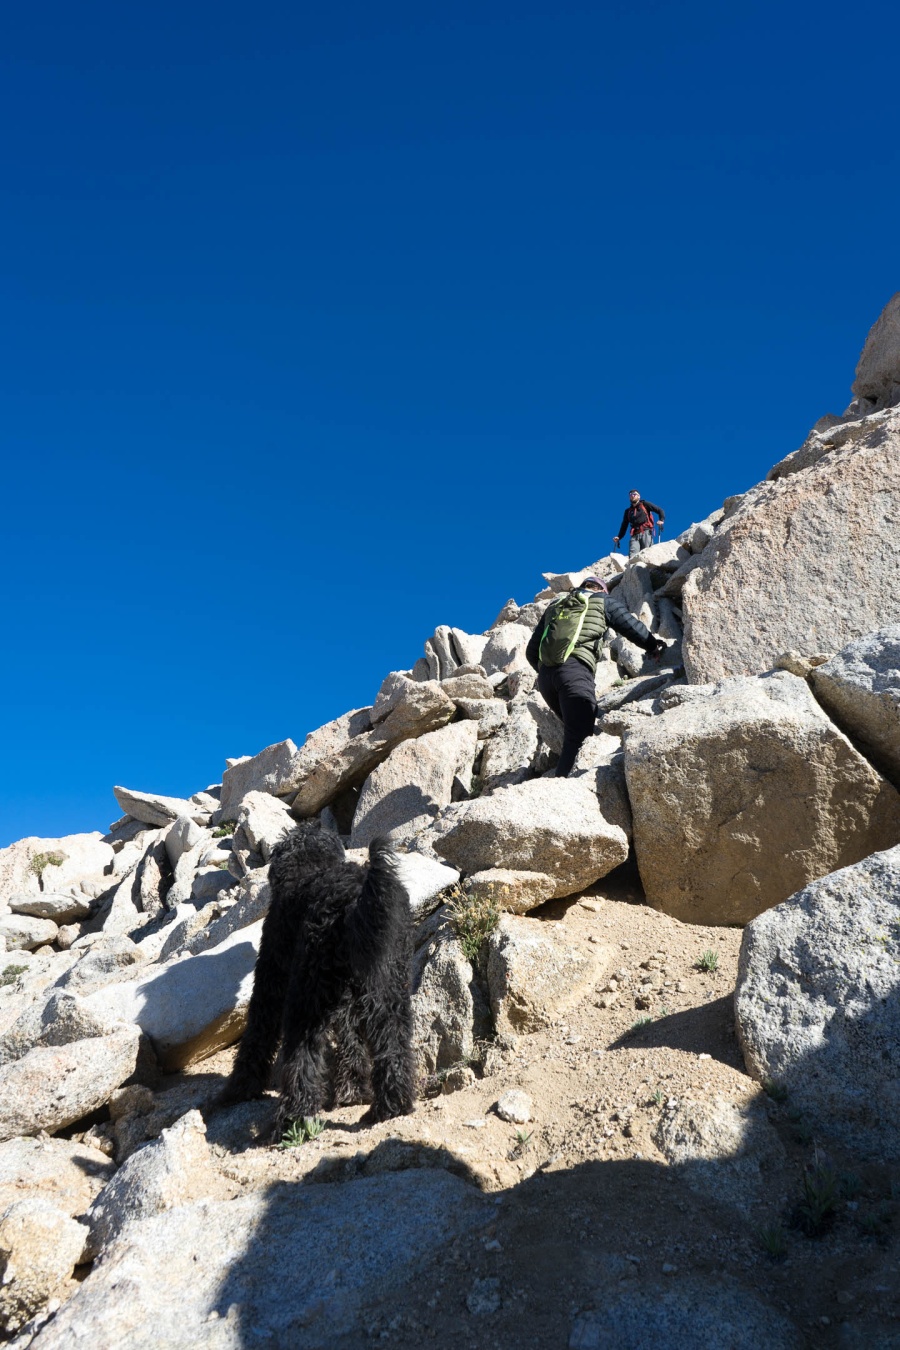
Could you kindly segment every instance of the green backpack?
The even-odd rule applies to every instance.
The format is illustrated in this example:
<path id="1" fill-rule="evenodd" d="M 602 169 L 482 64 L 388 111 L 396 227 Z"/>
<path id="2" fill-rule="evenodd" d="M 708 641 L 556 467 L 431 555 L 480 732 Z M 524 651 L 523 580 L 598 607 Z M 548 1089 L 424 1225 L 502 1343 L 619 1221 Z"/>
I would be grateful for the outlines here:
<path id="1" fill-rule="evenodd" d="M 539 661 L 546 666 L 560 666 L 571 656 L 578 641 L 589 608 L 590 596 L 585 592 L 573 591 L 551 605 L 544 616 L 545 626 L 539 643 Z"/>

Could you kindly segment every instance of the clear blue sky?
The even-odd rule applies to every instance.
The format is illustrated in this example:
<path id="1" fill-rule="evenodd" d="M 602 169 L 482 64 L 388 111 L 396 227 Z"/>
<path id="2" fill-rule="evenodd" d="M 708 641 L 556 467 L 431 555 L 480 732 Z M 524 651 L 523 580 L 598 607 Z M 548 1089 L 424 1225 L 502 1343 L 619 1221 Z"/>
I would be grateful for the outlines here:
<path id="1" fill-rule="evenodd" d="M 546 571 L 581 566 L 607 551 L 632 484 L 664 507 L 674 532 L 757 480 L 827 411 L 843 411 L 865 333 L 899 283 L 895 4 L 537 3 L 155 3 L 31 0 L 0 16 L 0 266 L 2 270 L 3 624 L 0 840 L 101 828 L 118 815 L 112 783 L 182 795 L 220 779 L 225 757 L 249 753 L 371 701 L 388 670 L 410 666 L 439 622 L 481 632 L 508 598 L 530 599 Z"/>

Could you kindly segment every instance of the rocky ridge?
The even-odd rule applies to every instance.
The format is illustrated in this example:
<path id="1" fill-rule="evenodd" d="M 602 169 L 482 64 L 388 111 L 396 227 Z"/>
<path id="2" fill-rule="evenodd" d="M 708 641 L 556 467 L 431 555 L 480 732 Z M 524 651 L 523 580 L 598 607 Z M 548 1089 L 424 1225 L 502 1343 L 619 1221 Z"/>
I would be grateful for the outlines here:
<path id="1" fill-rule="evenodd" d="M 539 1269 L 544 1258 L 525 1218 L 554 1192 L 582 1226 L 559 1236 L 579 1274 L 567 1304 L 548 1280 L 552 1316 L 532 1344 L 585 1346 L 624 1343 L 636 1316 L 674 1347 L 703 1325 L 709 1345 L 900 1344 L 876 1282 L 897 1269 L 888 1229 L 900 1188 L 895 1079 L 900 1042 L 900 811 L 896 520 L 900 507 L 900 354 L 896 296 L 870 334 L 847 413 L 823 422 L 756 487 L 634 560 L 608 554 L 579 571 L 557 574 L 525 605 L 509 600 L 485 634 L 439 626 L 411 670 L 388 672 L 371 705 L 226 765 L 221 781 L 182 799 L 116 786 L 122 816 L 104 833 L 22 840 L 0 851 L 0 1180 L 0 1332 L 17 1345 L 148 1344 L 244 1346 L 262 1329 L 274 1344 L 354 1346 L 371 1334 L 405 1345 L 445 1339 L 428 1310 L 451 1306 L 498 1344 L 514 1344 L 534 1318 L 503 1245 L 515 1241 Z M 414 1117 L 363 1131 L 356 1108 L 330 1113 L 324 1134 L 295 1150 L 261 1148 L 272 1102 L 218 1109 L 214 1098 L 244 1025 L 275 843 L 295 821 L 317 816 L 361 862 L 373 834 L 388 833 L 399 853 L 417 927 L 412 1004 L 423 1099 Z M 612 632 L 596 672 L 599 724 L 567 780 L 552 778 L 562 730 L 539 696 L 523 650 L 546 605 L 590 571 L 607 576 L 631 611 L 670 644 L 659 666 Z M 827 1217 L 839 1266 L 858 1195 L 886 1187 L 872 1230 L 881 1243 L 840 1316 L 814 1315 L 783 1280 L 780 1299 L 766 1299 L 748 1271 L 766 1252 L 741 1246 L 739 1214 L 765 1227 L 772 1199 L 792 1178 L 836 1191 Z M 629 1187 L 660 1202 L 680 1256 L 650 1268 L 619 1232 Z M 745 1255 L 725 1267 L 720 1317 L 704 1284 L 705 1226 Z M 603 1210 L 593 1167 L 619 1197 L 611 1240 L 595 1237 L 584 1195 Z M 296 1245 L 314 1232 L 315 1262 L 297 1274 Z M 658 1201 L 670 1180 L 686 1199 Z"/>

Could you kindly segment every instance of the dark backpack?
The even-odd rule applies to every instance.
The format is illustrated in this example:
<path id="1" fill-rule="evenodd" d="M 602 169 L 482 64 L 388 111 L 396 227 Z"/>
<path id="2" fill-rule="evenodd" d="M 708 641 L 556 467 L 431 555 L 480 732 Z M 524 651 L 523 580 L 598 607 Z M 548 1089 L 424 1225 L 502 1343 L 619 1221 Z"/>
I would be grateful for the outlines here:
<path id="1" fill-rule="evenodd" d="M 582 630 L 591 599 L 585 592 L 573 591 L 552 604 L 544 615 L 544 627 L 539 646 L 539 661 L 546 666 L 560 666 L 571 656 Z"/>

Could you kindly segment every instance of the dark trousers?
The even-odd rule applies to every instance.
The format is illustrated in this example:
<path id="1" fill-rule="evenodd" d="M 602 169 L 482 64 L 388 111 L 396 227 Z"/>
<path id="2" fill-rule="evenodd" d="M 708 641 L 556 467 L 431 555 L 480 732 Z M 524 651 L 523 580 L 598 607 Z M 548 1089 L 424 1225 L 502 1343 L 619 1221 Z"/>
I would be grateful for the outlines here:
<path id="1" fill-rule="evenodd" d="M 561 719 L 564 728 L 563 747 L 556 770 L 556 776 L 564 777 L 571 771 L 579 750 L 585 739 L 593 733 L 596 714 L 595 680 L 591 669 L 576 657 L 572 656 L 561 666 L 540 666 L 537 681 L 539 691 L 552 711 Z"/>

